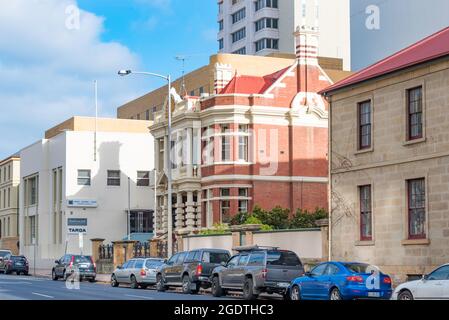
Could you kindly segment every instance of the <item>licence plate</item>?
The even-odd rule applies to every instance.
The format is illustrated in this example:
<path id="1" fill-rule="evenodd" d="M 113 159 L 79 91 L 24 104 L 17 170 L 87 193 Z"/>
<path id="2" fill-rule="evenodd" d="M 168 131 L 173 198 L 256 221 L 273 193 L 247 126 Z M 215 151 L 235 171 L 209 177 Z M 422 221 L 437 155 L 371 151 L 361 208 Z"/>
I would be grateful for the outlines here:
<path id="1" fill-rule="evenodd" d="M 278 283 L 278 287 L 284 288 L 288 288 L 290 285 L 290 283 Z"/>
<path id="2" fill-rule="evenodd" d="M 80 270 L 82 267 L 82 269 L 86 269 L 90 266 L 86 264 L 81 264 L 80 266 Z"/>
<path id="3" fill-rule="evenodd" d="M 18 266 L 22 266 L 24 265 L 20 262 L 19 262 L 14 263 Z"/>
<path id="4" fill-rule="evenodd" d="M 368 295 L 368 297 L 374 297 L 378 298 L 382 296 L 381 295 L 379 292 L 369 292 Z"/>

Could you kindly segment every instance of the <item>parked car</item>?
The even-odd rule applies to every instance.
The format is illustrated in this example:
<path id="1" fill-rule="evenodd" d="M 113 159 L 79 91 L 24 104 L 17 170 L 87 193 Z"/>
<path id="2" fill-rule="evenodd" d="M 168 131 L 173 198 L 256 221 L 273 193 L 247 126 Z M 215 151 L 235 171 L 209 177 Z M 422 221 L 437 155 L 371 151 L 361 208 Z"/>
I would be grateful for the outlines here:
<path id="1" fill-rule="evenodd" d="M 199 249 L 188 252 L 184 252 L 174 255 L 166 264 L 162 266 L 158 273 L 157 287 L 158 291 L 164 291 L 170 287 L 181 287 L 184 294 L 195 294 L 199 292 L 200 288 L 208 288 L 211 286 L 210 277 L 214 268 L 229 260 L 230 254 L 227 250 L 213 249 Z"/>
<path id="2" fill-rule="evenodd" d="M 136 258 L 130 260 L 126 262 L 121 266 L 115 269 L 111 276 L 111 287 L 117 287 L 121 284 L 130 284 L 131 288 L 135 289 L 140 288 L 146 289 L 150 285 L 156 285 L 156 274 L 158 269 L 164 264 L 165 260 L 156 258 Z"/>
<path id="3" fill-rule="evenodd" d="M 392 283 L 391 279 L 388 275 L 384 274 L 376 267 L 364 263 L 326 262 L 318 265 L 309 272 L 293 281 L 289 289 L 289 296 L 291 300 L 343 300 L 366 299 L 390 299 L 392 292 Z"/>
<path id="4" fill-rule="evenodd" d="M 280 250 L 277 248 L 252 246 L 254 247 L 236 248 L 239 253 L 231 258 L 227 263 L 214 269 L 211 276 L 212 288 L 212 293 L 216 298 L 226 294 L 228 290 L 238 290 L 243 292 L 243 297 L 248 300 L 256 299 L 260 293 L 276 293 L 285 295 L 292 280 L 302 275 L 304 271 L 300 258 L 294 252 L 286 250 Z"/>
<path id="5" fill-rule="evenodd" d="M 81 255 L 66 254 L 60 259 L 55 261 L 55 265 L 52 270 L 52 279 L 56 281 L 60 278 L 66 280 L 72 273 L 78 272 L 81 282 L 83 279 L 87 279 L 91 282 L 95 282 L 96 276 L 96 266 L 91 256 Z"/>
<path id="6" fill-rule="evenodd" d="M 392 296 L 392 300 L 445 300 L 449 299 L 449 264 L 446 264 L 439 267 L 428 275 L 425 275 L 419 280 L 407 282 L 400 285 L 396 288 Z"/>
<path id="7" fill-rule="evenodd" d="M 28 275 L 29 271 L 29 264 L 25 256 L 17 256 L 9 255 L 4 257 L 4 265 L 3 272 L 6 274 L 10 274 L 14 272 L 18 275 L 22 274 L 24 275 Z"/>
<path id="8" fill-rule="evenodd" d="M 4 272 L 5 266 L 5 261 L 8 257 L 12 255 L 12 252 L 9 250 L 1 249 L 0 252 L 0 271 L 3 272 Z"/>

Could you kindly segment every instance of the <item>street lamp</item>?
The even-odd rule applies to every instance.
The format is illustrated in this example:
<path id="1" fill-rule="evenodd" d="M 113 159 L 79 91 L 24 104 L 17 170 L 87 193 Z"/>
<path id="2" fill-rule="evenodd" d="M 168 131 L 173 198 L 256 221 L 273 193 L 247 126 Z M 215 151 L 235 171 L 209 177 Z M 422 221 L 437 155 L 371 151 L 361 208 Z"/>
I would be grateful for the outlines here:
<path id="1" fill-rule="evenodd" d="M 171 75 L 166 76 L 154 73 L 148 72 L 139 72 L 128 70 L 118 70 L 118 75 L 122 76 L 126 76 L 132 74 L 138 74 L 157 77 L 166 80 L 168 83 L 168 126 L 167 130 L 168 140 L 168 145 L 166 154 L 167 156 L 167 173 L 168 195 L 168 222 L 167 251 L 168 257 L 171 257 L 173 253 L 173 231 L 172 198 L 172 169 L 170 156 L 171 142 Z M 156 184 L 155 186 L 155 193 L 156 191 Z"/>

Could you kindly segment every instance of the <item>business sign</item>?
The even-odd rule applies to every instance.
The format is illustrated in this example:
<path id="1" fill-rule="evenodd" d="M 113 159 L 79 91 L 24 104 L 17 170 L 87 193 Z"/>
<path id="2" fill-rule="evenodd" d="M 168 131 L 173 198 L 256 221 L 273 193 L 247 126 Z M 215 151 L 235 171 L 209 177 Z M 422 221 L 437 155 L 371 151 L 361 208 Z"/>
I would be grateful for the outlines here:
<path id="1" fill-rule="evenodd" d="M 67 226 L 67 233 L 72 235 L 77 234 L 87 234 L 87 226 Z"/>
<path id="2" fill-rule="evenodd" d="M 70 226 L 87 226 L 87 218 L 68 218 L 67 225 Z"/>
<path id="3" fill-rule="evenodd" d="M 86 200 L 76 199 L 72 199 L 67 201 L 68 203 L 67 202 L 68 207 L 83 208 L 94 208 L 98 207 L 98 205 L 97 200 Z"/>

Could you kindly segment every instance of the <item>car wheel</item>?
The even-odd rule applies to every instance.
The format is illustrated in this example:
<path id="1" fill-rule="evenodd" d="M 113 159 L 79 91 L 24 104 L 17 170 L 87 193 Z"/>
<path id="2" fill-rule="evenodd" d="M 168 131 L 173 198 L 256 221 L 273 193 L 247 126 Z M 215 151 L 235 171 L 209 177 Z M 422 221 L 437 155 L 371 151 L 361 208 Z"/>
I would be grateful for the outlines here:
<path id="1" fill-rule="evenodd" d="M 295 301 L 301 300 L 301 292 L 299 286 L 295 285 L 291 288 L 289 298 L 290 296 L 290 300 Z"/>
<path id="2" fill-rule="evenodd" d="M 334 288 L 334 290 L 333 288 L 330 294 L 330 300 L 343 300 L 340 292 L 338 288 Z"/>
<path id="3" fill-rule="evenodd" d="M 142 289 L 147 289 L 148 287 L 148 285 L 146 284 L 141 284 L 140 287 Z"/>
<path id="4" fill-rule="evenodd" d="M 405 301 L 410 300 L 414 300 L 414 298 L 412 294 L 409 290 L 404 290 L 406 291 L 402 291 L 398 296 L 398 300 L 403 300 Z"/>
<path id="5" fill-rule="evenodd" d="M 57 275 L 56 274 L 55 270 L 52 270 L 52 280 L 57 281 L 58 279 Z"/>
<path id="6" fill-rule="evenodd" d="M 253 281 L 251 278 L 247 278 L 244 283 L 243 290 L 243 296 L 245 300 L 254 300 L 258 297 L 256 296 L 258 295 L 254 294 Z"/>
<path id="7" fill-rule="evenodd" d="M 132 275 L 130 279 L 131 282 L 130 283 L 131 288 L 134 289 L 138 289 L 139 286 L 136 279 L 134 275 Z"/>
<path id="8" fill-rule="evenodd" d="M 119 282 L 117 280 L 115 275 L 112 275 L 111 278 L 111 286 L 113 287 L 117 287 L 119 286 Z"/>
<path id="9" fill-rule="evenodd" d="M 96 278 L 90 278 L 89 281 L 91 283 L 95 283 L 96 282 Z"/>
<path id="10" fill-rule="evenodd" d="M 28 272 L 23 272 L 24 277 L 25 276 L 28 276 Z"/>
<path id="11" fill-rule="evenodd" d="M 191 281 L 189 276 L 188 275 L 184 275 L 182 279 L 182 292 L 185 294 L 190 294 L 191 292 Z"/>
<path id="12" fill-rule="evenodd" d="M 212 290 L 212 295 L 215 297 L 221 297 L 224 293 L 219 281 L 219 277 L 217 276 L 215 276 L 212 281 L 211 292 Z"/>
<path id="13" fill-rule="evenodd" d="M 156 287 L 157 291 L 162 292 L 163 292 L 167 289 L 164 283 L 164 282 L 163 278 L 161 274 L 158 274 L 157 276 L 157 280 Z"/>

